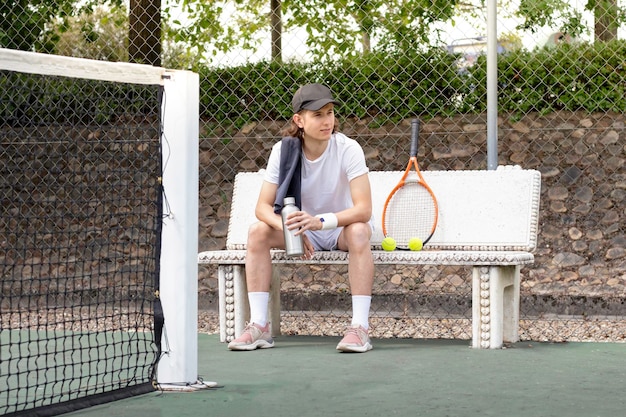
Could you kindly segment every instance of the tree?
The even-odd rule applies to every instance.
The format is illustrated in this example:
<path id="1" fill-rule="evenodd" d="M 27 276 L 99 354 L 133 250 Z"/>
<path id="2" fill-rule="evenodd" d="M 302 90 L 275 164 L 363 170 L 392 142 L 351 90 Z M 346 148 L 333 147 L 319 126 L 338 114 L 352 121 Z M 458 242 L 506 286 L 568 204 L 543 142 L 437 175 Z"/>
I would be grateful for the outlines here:
<path id="1" fill-rule="evenodd" d="M 75 16 L 70 17 L 66 20 L 56 19 L 51 26 L 51 36 L 56 39 L 52 53 L 67 56 L 121 62 L 128 62 L 128 12 L 126 8 L 118 6 L 106 7 L 95 7 L 92 12 L 85 11 Z"/>
<path id="2" fill-rule="evenodd" d="M 161 66 L 161 0 L 130 0 L 129 19 L 129 61 L 157 66 Z"/>
<path id="3" fill-rule="evenodd" d="M 433 24 L 440 21 L 446 21 L 453 15 L 458 0 L 337 0 L 333 1 L 323 0 L 284 0 L 284 4 L 289 12 L 287 26 L 304 26 L 308 34 L 307 45 L 318 57 L 366 54 L 376 49 L 387 50 L 418 49 L 429 44 Z"/>
<path id="4" fill-rule="evenodd" d="M 56 50 L 61 34 L 72 30 L 72 22 L 77 20 L 88 21 L 87 16 L 93 14 L 95 10 L 118 10 L 124 6 L 124 0 L 15 0 L 0 2 L 0 47 L 37 52 L 52 53 Z M 94 35 L 96 31 L 91 31 L 86 27 L 80 28 L 87 34 Z"/>
<path id="5" fill-rule="evenodd" d="M 587 7 L 592 9 L 594 13 L 594 28 L 595 38 L 600 41 L 609 41 L 617 38 L 617 31 L 620 19 L 620 11 L 617 4 L 617 0 L 595 0 L 588 3 Z M 621 18 L 623 19 L 624 10 L 621 10 L 622 15 Z"/>
<path id="6" fill-rule="evenodd" d="M 112 11 L 124 6 L 124 0 L 14 0 L 0 2 L 0 47 L 50 53 L 55 51 L 60 34 L 72 31 L 71 24 L 78 18 L 84 22 L 90 19 L 86 17 L 102 6 Z M 131 61 L 160 65 L 161 47 L 161 0 L 131 0 L 130 3 L 128 45 L 129 57 Z M 92 36 L 97 34 L 97 30 L 90 30 L 85 25 L 81 29 L 86 34 Z M 105 47 L 110 49 L 119 45 L 109 45 Z"/>
<path id="7" fill-rule="evenodd" d="M 576 37 L 584 33 L 587 29 L 584 24 L 583 11 L 575 8 L 569 1 L 557 0 L 521 0 L 517 14 L 524 20 L 517 28 L 534 32 L 544 26 L 550 26 L 561 32 L 566 33 L 572 37 Z M 618 27 L 626 22 L 626 8 L 617 6 L 617 0 L 588 0 L 583 9 L 594 13 L 594 38 L 598 41 L 605 41 L 616 39 Z"/>
<path id="8" fill-rule="evenodd" d="M 270 10 L 271 32 L 271 56 L 273 61 L 280 62 L 282 61 L 282 19 L 281 0 L 271 0 Z"/>
<path id="9" fill-rule="evenodd" d="M 200 56 L 213 56 L 220 52 L 225 52 L 235 47 L 249 48 L 252 46 L 244 41 L 252 33 L 256 33 L 256 27 L 240 24 L 240 19 L 234 15 L 234 11 L 228 9 L 228 16 L 224 16 L 226 12 L 224 2 L 212 1 L 183 0 L 179 3 L 180 11 L 186 15 L 185 21 L 174 19 L 167 19 L 171 22 L 166 29 L 166 36 L 175 42 L 188 44 L 188 53 Z M 172 9 L 167 5 L 163 10 L 164 16 L 169 17 Z M 248 3 L 253 7 L 260 3 L 264 4 L 265 0 L 254 0 Z M 241 31 L 238 35 L 237 32 L 233 27 L 241 27 Z M 230 22 L 229 26 L 225 21 L 226 17 Z"/>
<path id="10" fill-rule="evenodd" d="M 65 19 L 57 18 L 47 25 L 49 29 L 46 36 L 53 40 L 50 52 L 59 55 L 110 61 L 129 62 L 129 15 L 128 8 L 123 5 L 96 6 L 91 10 L 86 10 Z M 202 59 L 195 54 L 188 53 L 186 45 L 169 38 L 168 24 L 165 20 L 163 23 L 165 35 L 161 41 L 162 45 L 160 58 L 162 65 L 168 68 L 185 69 L 197 68 Z"/>
<path id="11" fill-rule="evenodd" d="M 49 52 L 53 46 L 53 40 L 42 35 L 46 33 L 46 25 L 56 17 L 63 19 L 73 14 L 74 8 L 74 0 L 14 0 L 0 2 L 0 47 L 13 49 L 30 51 Z"/>
<path id="12" fill-rule="evenodd" d="M 206 53 L 215 55 L 235 49 L 255 51 L 269 32 L 272 43 L 272 60 L 281 61 L 283 29 L 303 28 L 309 33 L 306 42 L 310 54 L 319 59 L 338 56 L 366 54 L 374 50 L 397 50 L 403 48 L 420 48 L 430 43 L 433 23 L 449 19 L 454 13 L 458 0 L 272 0 L 235 0 L 219 2 L 209 2 L 194 0 L 183 0 L 181 6 L 188 18 L 184 26 L 173 21 L 172 34 L 180 40 L 186 39 L 202 55 Z"/>

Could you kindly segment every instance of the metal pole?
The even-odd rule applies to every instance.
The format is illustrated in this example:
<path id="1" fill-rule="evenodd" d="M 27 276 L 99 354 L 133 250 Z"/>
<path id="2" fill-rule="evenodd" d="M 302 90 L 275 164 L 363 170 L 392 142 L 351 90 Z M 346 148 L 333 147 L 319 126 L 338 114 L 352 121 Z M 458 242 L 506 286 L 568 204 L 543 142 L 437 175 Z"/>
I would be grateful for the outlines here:
<path id="1" fill-rule="evenodd" d="M 199 107 L 199 74 L 185 71 L 170 71 L 164 81 L 164 92 L 167 98 L 167 104 L 164 108 L 163 133 L 171 146 L 163 143 L 163 154 L 168 163 L 162 179 L 168 205 L 163 212 L 170 215 L 163 218 L 161 259 L 160 264 L 160 293 L 165 319 L 165 330 L 162 340 L 162 356 L 158 364 L 158 383 L 167 390 L 195 384 L 198 380 L 197 311 L 197 255 L 198 237 L 197 233 L 198 203 L 198 181 L 199 152 L 198 148 L 199 126 L 198 121 Z"/>
<path id="2" fill-rule="evenodd" d="M 497 120 L 498 114 L 497 91 L 497 63 L 498 51 L 497 28 L 497 0 L 488 0 L 487 5 L 487 170 L 495 170 L 498 165 L 498 143 Z"/>

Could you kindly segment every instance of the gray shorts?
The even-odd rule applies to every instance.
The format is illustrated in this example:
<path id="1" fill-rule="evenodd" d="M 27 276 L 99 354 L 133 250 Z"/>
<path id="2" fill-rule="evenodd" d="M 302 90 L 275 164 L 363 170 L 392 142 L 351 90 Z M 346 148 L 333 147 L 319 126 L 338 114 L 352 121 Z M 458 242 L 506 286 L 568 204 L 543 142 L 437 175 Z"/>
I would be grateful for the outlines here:
<path id="1" fill-rule="evenodd" d="M 324 251 L 337 250 L 338 238 L 344 227 L 339 227 L 331 230 L 309 231 L 306 232 L 308 238 L 316 251 Z M 372 223 L 370 220 L 369 224 L 373 233 L 374 228 Z"/>
<path id="2" fill-rule="evenodd" d="M 343 227 L 339 227 L 331 230 L 307 231 L 306 233 L 309 240 L 313 246 L 316 251 L 321 251 L 336 250 L 339 235 L 343 229 Z"/>

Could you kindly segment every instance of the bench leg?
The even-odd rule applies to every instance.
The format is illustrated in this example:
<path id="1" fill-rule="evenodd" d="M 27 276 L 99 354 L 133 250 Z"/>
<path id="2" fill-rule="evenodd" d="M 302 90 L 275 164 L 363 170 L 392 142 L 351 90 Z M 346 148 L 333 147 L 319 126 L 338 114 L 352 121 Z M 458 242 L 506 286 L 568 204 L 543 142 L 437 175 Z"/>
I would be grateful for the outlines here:
<path id="1" fill-rule="evenodd" d="M 239 335 L 243 333 L 246 324 L 249 320 L 250 316 L 250 311 L 247 290 L 245 269 L 245 265 L 219 265 L 218 270 L 219 302 L 220 342 L 229 342 Z M 272 336 L 277 336 L 281 334 L 280 329 L 280 270 L 275 266 L 273 272 L 270 292 L 269 311 L 269 319 L 271 323 L 271 332 Z"/>
<path id="2" fill-rule="evenodd" d="M 232 320 L 234 317 L 234 313 L 227 312 L 229 311 L 227 296 L 232 298 L 233 293 L 232 289 L 227 291 L 227 285 L 226 283 L 229 266 L 224 266 L 220 265 L 218 268 L 218 306 L 219 320 L 220 342 L 226 342 L 228 333 L 228 320 Z M 231 298 L 230 303 L 232 306 L 232 300 Z"/>
<path id="3" fill-rule="evenodd" d="M 245 327 L 245 323 L 249 318 L 249 307 L 246 286 L 245 267 L 242 265 L 219 265 L 218 270 L 219 302 L 220 338 L 220 342 L 230 342 L 238 335 L 242 333 Z"/>
<path id="4" fill-rule="evenodd" d="M 280 314 L 281 310 L 280 297 L 281 272 L 279 266 L 273 264 L 272 278 L 270 290 L 268 318 L 270 322 L 270 332 L 272 337 L 281 336 L 280 321 Z"/>
<path id="5" fill-rule="evenodd" d="M 474 266 L 473 271 L 473 314 L 472 325 L 473 329 L 472 342 L 472 348 L 502 348 L 504 342 L 516 343 L 519 339 L 519 304 L 520 282 L 520 266 Z"/>
<path id="6" fill-rule="evenodd" d="M 230 341 L 243 333 L 246 324 L 249 320 L 250 316 L 250 311 L 247 293 L 247 287 L 245 269 L 245 265 L 234 265 L 233 268 L 234 290 L 234 334 Z"/>

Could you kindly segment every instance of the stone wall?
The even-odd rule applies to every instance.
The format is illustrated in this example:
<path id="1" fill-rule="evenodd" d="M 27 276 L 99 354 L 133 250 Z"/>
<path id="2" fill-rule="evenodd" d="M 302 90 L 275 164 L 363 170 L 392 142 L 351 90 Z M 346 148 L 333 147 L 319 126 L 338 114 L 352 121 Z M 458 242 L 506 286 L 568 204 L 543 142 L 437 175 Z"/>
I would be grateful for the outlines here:
<path id="1" fill-rule="evenodd" d="M 552 299 L 564 296 L 601 297 L 605 299 L 616 299 L 623 311 L 626 297 L 626 141 L 625 114 L 595 114 L 558 112 L 543 116 L 533 114 L 518 118 L 501 115 L 498 128 L 499 146 L 499 164 L 538 169 L 542 174 L 540 229 L 535 265 L 522 269 L 524 295 L 537 297 L 548 295 Z M 419 159 L 423 169 L 486 169 L 486 119 L 483 114 L 460 119 L 436 118 L 423 124 L 421 133 L 422 145 Z M 468 291 L 470 271 L 457 267 L 394 268 L 382 267 L 377 269 L 375 289 L 378 293 L 390 294 L 411 291 L 434 292 L 443 289 L 448 292 Z M 398 137 L 407 136 L 410 129 L 408 120 L 399 125 L 374 127 L 365 120 L 347 120 L 342 127 L 342 131 L 363 143 L 370 170 L 404 169 L 405 157 L 404 142 L 397 142 Z M 201 174 L 200 250 L 224 249 L 228 222 L 229 202 L 232 185 L 221 177 Z M 219 164 L 234 166 L 236 171 L 261 169 L 270 147 L 280 136 L 281 123 L 267 122 L 246 126 L 233 141 L 233 148 L 246 148 L 240 160 L 233 162 L 232 155 L 225 152 L 220 155 L 205 145 L 201 147 L 201 167 Z M 284 272 L 282 290 L 346 292 L 348 288 L 345 268 L 305 267 Z M 212 299 L 217 287 L 215 268 L 202 267 L 198 270 L 201 299 Z M 251 196 L 252 205 L 257 196 Z"/>

